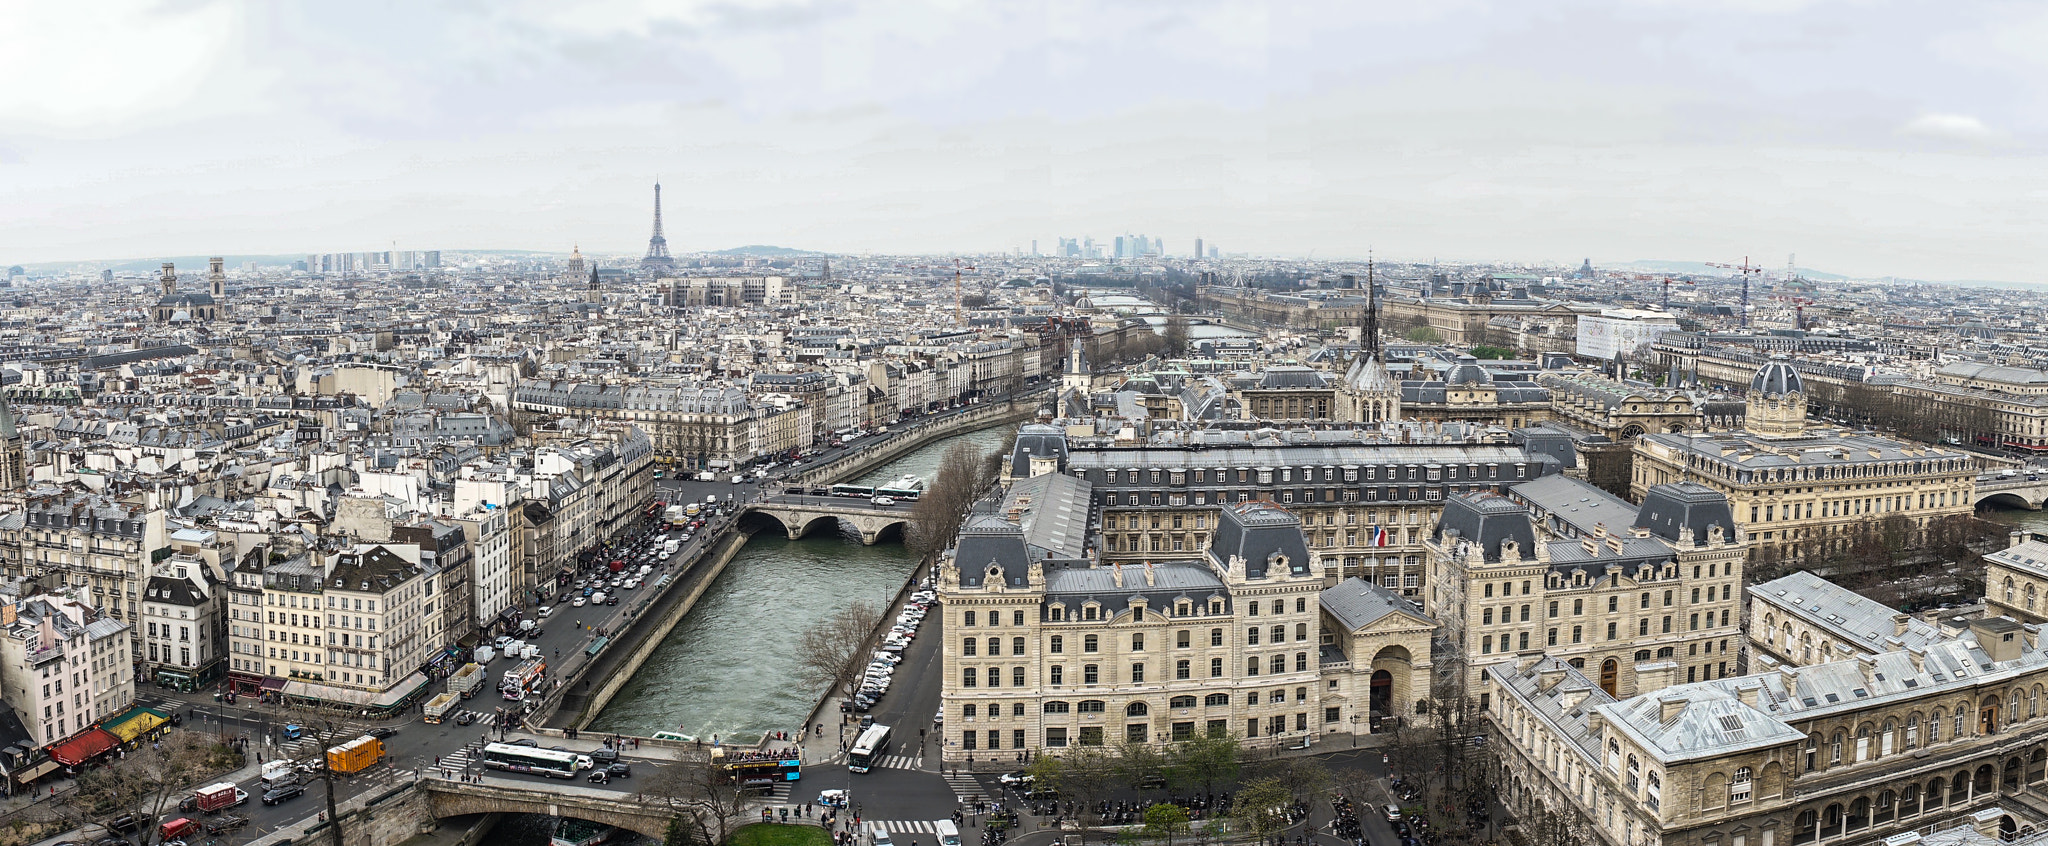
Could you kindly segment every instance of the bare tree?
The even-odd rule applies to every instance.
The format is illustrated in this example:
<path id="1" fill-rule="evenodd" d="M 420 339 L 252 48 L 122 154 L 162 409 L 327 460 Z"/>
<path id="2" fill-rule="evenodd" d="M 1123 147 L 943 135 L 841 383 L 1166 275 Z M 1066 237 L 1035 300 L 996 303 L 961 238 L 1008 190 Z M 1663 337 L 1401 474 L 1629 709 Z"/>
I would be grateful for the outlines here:
<path id="1" fill-rule="evenodd" d="M 973 505 L 989 482 L 991 470 L 971 445 L 957 442 L 945 453 L 933 478 L 913 508 L 906 537 L 906 545 L 916 552 L 928 555 L 947 549 Z"/>
<path id="2" fill-rule="evenodd" d="M 59 810 L 68 819 L 79 823 L 96 822 L 127 814 L 141 821 L 143 844 L 154 843 L 159 834 L 156 823 L 178 806 L 181 797 L 210 775 L 239 766 L 242 754 L 212 741 L 195 731 L 172 730 L 157 740 L 124 752 L 121 756 L 85 770 L 76 781 L 76 789 Z"/>
<path id="3" fill-rule="evenodd" d="M 799 635 L 796 675 L 801 682 L 813 689 L 828 687 L 833 693 L 850 698 L 858 690 L 863 677 L 866 644 L 884 617 L 879 604 L 865 600 L 854 600 L 829 616 L 811 623 Z"/>
<path id="4" fill-rule="evenodd" d="M 637 797 L 641 800 L 661 803 L 684 821 L 687 829 L 704 836 L 707 843 L 726 843 L 734 831 L 748 821 L 745 816 L 752 798 L 735 779 L 724 777 L 711 761 L 683 760 L 658 769 L 642 782 Z"/>

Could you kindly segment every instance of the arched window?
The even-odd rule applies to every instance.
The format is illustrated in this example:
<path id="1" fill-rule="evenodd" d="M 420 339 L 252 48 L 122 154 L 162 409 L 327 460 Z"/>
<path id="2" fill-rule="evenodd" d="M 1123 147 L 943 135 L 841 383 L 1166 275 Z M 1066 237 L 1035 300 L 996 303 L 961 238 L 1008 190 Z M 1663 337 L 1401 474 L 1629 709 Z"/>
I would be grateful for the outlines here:
<path id="1" fill-rule="evenodd" d="M 1169 707 L 1175 709 L 1191 708 L 1196 706 L 1196 698 L 1189 695 L 1173 697 L 1169 703 Z"/>
<path id="2" fill-rule="evenodd" d="M 1796 816 L 1793 828 L 1792 843 L 1796 844 L 1813 843 L 1817 839 L 1818 814 L 1813 810 L 1809 809 L 1801 812 Z"/>
<path id="3" fill-rule="evenodd" d="M 1076 710 L 1081 713 L 1103 713 L 1105 710 L 1105 703 L 1100 700 L 1083 700 L 1078 703 Z"/>
<path id="4" fill-rule="evenodd" d="M 1140 717 L 1149 715 L 1149 707 L 1145 702 L 1139 701 L 1135 701 L 1128 704 L 1126 710 L 1127 717 Z"/>
<path id="5" fill-rule="evenodd" d="M 1748 767 L 1741 767 L 1736 770 L 1729 787 L 1729 799 L 1731 803 L 1748 801 L 1751 797 L 1753 778 L 1752 770 Z"/>
<path id="6" fill-rule="evenodd" d="M 1049 714 L 1064 714 L 1069 712 L 1070 706 L 1068 702 L 1055 700 L 1045 702 L 1043 706 L 1043 712 Z"/>
<path id="7" fill-rule="evenodd" d="M 1204 696 L 1204 703 L 1205 707 L 1228 706 L 1230 697 L 1228 693 L 1212 693 Z"/>

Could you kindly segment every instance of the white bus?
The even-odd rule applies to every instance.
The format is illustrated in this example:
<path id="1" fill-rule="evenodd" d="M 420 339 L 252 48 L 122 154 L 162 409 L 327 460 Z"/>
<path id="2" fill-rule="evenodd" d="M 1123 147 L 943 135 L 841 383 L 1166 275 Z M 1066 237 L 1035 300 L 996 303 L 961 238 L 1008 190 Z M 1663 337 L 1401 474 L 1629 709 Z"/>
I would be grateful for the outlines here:
<path id="1" fill-rule="evenodd" d="M 887 751 L 890 738 L 890 728 L 884 725 L 876 724 L 862 731 L 849 755 L 849 770 L 856 773 L 866 773 L 878 765 L 881 758 Z"/>
<path id="2" fill-rule="evenodd" d="M 514 772 L 531 773 L 566 779 L 574 778 L 578 771 L 594 766 L 591 759 L 575 753 L 511 744 L 492 743 L 485 746 L 482 758 L 486 767 Z"/>

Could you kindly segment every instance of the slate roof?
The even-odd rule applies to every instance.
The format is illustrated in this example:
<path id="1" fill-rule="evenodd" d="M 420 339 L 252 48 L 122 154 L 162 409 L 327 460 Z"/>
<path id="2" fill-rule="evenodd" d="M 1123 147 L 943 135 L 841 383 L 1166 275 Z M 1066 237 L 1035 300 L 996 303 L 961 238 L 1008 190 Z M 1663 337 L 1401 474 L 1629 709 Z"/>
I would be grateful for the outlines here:
<path id="1" fill-rule="evenodd" d="M 1292 513 L 1271 503 L 1244 501 L 1221 509 L 1217 527 L 1211 538 L 1210 554 L 1219 566 L 1226 566 L 1234 556 L 1243 558 L 1246 578 L 1262 579 L 1274 574 L 1269 573 L 1269 566 L 1284 558 L 1289 571 L 1296 576 L 1308 573 L 1311 561 L 1301 529 L 1299 518 Z"/>
<path id="2" fill-rule="evenodd" d="M 1318 601 L 1321 608 L 1345 627 L 1346 631 L 1356 631 L 1394 614 L 1407 615 L 1433 627 L 1435 621 L 1408 601 L 1370 581 L 1357 577 L 1352 577 L 1320 592 Z"/>
<path id="3" fill-rule="evenodd" d="M 1750 596 L 1778 609 L 1781 614 L 1796 617 L 1831 634 L 1838 640 L 1856 644 L 1865 651 L 1875 653 L 1903 648 L 1924 649 L 1934 643 L 1950 639 L 1938 626 L 1871 600 L 1806 571 L 1798 571 L 1750 588 Z M 1896 634 L 1898 617 L 1904 617 L 1908 630 L 1902 635 Z"/>
<path id="4" fill-rule="evenodd" d="M 1005 496 L 1001 512 L 1007 517 L 1015 514 L 1033 558 L 1041 558 L 1048 553 L 1059 558 L 1082 558 L 1088 549 L 1092 491 L 1092 484 L 1071 475 L 1054 473 L 1021 480 L 1012 485 Z"/>
<path id="5" fill-rule="evenodd" d="M 2048 544 L 2029 539 L 2016 546 L 1996 551 L 1986 556 L 1988 563 L 1994 563 L 2048 579 Z"/>
<path id="6" fill-rule="evenodd" d="M 1526 508 L 1500 494 L 1489 492 L 1474 492 L 1448 498 L 1431 536 L 1440 543 L 1445 542 L 1446 531 L 1455 531 L 1460 539 L 1480 544 L 1486 561 L 1497 562 L 1501 560 L 1501 545 L 1504 540 L 1515 540 L 1523 550 L 1534 551 L 1535 535 Z"/>

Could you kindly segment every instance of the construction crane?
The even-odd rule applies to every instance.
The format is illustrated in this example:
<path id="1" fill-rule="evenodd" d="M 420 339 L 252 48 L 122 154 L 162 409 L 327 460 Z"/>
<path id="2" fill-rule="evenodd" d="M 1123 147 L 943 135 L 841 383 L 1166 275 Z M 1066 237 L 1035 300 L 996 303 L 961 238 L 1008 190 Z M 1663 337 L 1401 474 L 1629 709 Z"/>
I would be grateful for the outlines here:
<path id="1" fill-rule="evenodd" d="M 1748 328 L 1749 324 L 1750 302 L 1750 282 L 1752 275 L 1759 275 L 1764 272 L 1764 267 L 1751 265 L 1746 255 L 1740 265 L 1710 262 L 1706 266 L 1735 270 L 1741 274 L 1743 286 L 1742 291 L 1740 317 L 1742 328 Z"/>
<path id="2" fill-rule="evenodd" d="M 965 263 L 960 259 L 955 258 L 954 263 L 955 276 L 956 320 L 962 327 L 967 326 L 964 317 L 962 275 L 962 270 L 978 270 L 977 266 Z"/>
<path id="3" fill-rule="evenodd" d="M 1675 280 L 1668 276 L 1662 277 L 1662 291 L 1661 308 L 1668 311 L 1669 305 L 1669 295 L 1672 284 L 1676 283 L 1690 286 L 1696 284 L 1690 280 Z"/>

